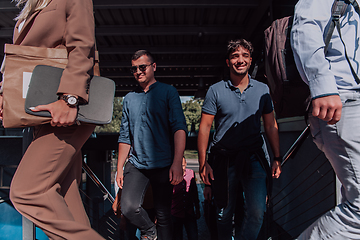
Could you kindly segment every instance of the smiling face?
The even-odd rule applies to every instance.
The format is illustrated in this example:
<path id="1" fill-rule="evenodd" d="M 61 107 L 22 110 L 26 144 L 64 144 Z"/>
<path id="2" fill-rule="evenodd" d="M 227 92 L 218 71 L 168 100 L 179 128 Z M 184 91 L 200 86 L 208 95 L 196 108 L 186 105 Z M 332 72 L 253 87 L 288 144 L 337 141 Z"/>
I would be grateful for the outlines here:
<path id="1" fill-rule="evenodd" d="M 251 65 L 252 59 L 251 55 L 249 50 L 241 46 L 239 46 L 235 51 L 229 54 L 229 58 L 227 59 L 226 60 L 227 66 L 229 67 L 230 71 L 230 75 L 241 76 L 247 75 Z"/>
<path id="2" fill-rule="evenodd" d="M 154 75 L 154 73 L 156 70 L 156 63 L 152 63 L 148 56 L 144 55 L 135 60 L 132 60 L 132 66 L 137 66 L 136 70 L 133 74 L 136 80 L 140 85 L 143 89 L 147 89 L 150 85 L 156 82 Z M 146 65 L 146 67 L 144 71 L 142 71 L 137 67 L 141 65 Z"/>

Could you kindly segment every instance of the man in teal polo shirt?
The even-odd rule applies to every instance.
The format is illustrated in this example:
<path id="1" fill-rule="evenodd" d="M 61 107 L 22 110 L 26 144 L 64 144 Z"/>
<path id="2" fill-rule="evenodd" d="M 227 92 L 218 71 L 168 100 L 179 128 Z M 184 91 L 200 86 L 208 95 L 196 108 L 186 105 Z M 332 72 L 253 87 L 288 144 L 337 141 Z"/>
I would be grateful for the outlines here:
<path id="1" fill-rule="evenodd" d="M 253 48 L 250 42 L 242 39 L 229 42 L 226 63 L 230 70 L 230 80 L 223 80 L 211 86 L 208 91 L 202 109 L 202 113 L 198 139 L 199 163 L 200 175 L 205 184 L 212 185 L 213 192 L 217 208 L 217 223 L 219 240 L 232 240 L 232 219 L 236 207 L 243 207 L 243 217 L 235 216 L 235 239 L 256 239 L 260 230 L 266 208 L 266 196 L 270 194 L 268 186 L 271 182 L 271 177 L 278 178 L 281 172 L 281 161 L 279 146 L 278 128 L 274 116 L 272 103 L 267 85 L 250 78 L 248 72 L 251 65 Z M 270 161 L 261 132 L 261 117 L 263 120 L 265 132 L 268 139 L 274 155 L 274 160 L 270 169 Z M 210 130 L 214 118 L 216 131 L 210 146 L 210 154 L 206 162 L 206 153 Z M 243 206 L 235 206 L 243 200 Z"/>

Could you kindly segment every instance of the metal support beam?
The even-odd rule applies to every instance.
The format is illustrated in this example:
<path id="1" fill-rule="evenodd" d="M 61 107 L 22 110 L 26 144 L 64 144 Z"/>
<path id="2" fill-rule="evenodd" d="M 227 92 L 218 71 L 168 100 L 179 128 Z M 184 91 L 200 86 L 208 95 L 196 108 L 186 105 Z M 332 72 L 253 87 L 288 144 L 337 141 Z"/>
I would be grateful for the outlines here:
<path id="1" fill-rule="evenodd" d="M 156 61 L 157 67 L 157 69 L 166 68 L 180 68 L 178 69 L 185 68 L 197 69 L 202 68 L 223 68 L 224 64 L 221 58 L 219 56 L 219 59 L 211 60 L 213 59 L 202 60 L 200 61 L 196 59 L 192 60 L 187 59 L 181 60 L 176 59 L 166 60 L 162 60 Z M 127 61 L 100 61 L 100 67 L 101 69 L 110 68 L 123 68 L 128 69 L 131 65 L 131 64 L 129 60 Z M 130 73 L 129 70 L 128 73 Z"/>
<path id="2" fill-rule="evenodd" d="M 6 0 L 1 0 L 0 3 L 0 11 L 19 11 L 19 10 L 16 6 L 14 1 Z"/>
<path id="3" fill-rule="evenodd" d="M 154 76 L 157 78 L 183 78 L 202 77 L 209 78 L 213 77 L 217 77 L 222 75 L 221 72 L 212 70 L 202 69 L 204 70 L 194 70 L 188 71 L 190 70 L 170 71 L 157 71 L 156 75 Z M 103 75 L 109 78 L 128 78 L 133 79 L 133 76 L 129 73 L 131 72 L 117 71 L 103 71 L 102 74 Z"/>
<path id="4" fill-rule="evenodd" d="M 204 54 L 219 54 L 224 55 L 224 46 L 215 45 L 197 46 L 170 45 L 166 46 L 147 46 L 147 50 L 154 54 L 187 54 L 191 55 Z M 100 54 L 106 54 L 110 55 L 119 54 L 132 54 L 136 51 L 145 47 L 142 45 L 128 45 L 126 46 L 118 46 L 104 47 L 98 46 L 98 50 Z"/>
<path id="5" fill-rule="evenodd" d="M 246 30 L 244 31 L 246 34 L 246 38 L 251 38 L 256 30 L 261 29 L 262 29 L 261 25 L 263 24 L 263 17 L 267 15 L 266 13 L 268 12 L 272 1 L 266 0 L 261 0 L 259 6 L 253 11 L 257 13 L 255 14 L 251 14 L 247 22 L 246 26 Z"/>
<path id="6" fill-rule="evenodd" d="M 24 240 L 36 240 L 36 237 L 35 224 L 23 216 L 22 219 L 23 239 Z M 22 150 L 23 154 L 25 153 L 33 138 L 33 128 L 28 127 L 23 129 L 23 148 Z"/>
<path id="7" fill-rule="evenodd" d="M 201 7 L 210 8 L 227 7 L 231 6 L 232 7 L 253 7 L 259 5 L 259 0 L 254 0 L 250 1 L 246 0 L 221 0 L 223 1 L 215 0 L 199 0 L 195 1 L 191 0 L 166 0 L 168 1 L 160 0 L 152 0 L 154 1 L 142 0 L 93 0 L 95 10 L 96 9 L 121 8 L 166 8 L 189 7 L 196 7 L 194 8 Z"/>
<path id="8" fill-rule="evenodd" d="M 12 38 L 13 34 L 13 30 L 14 32 L 13 28 L 1 28 L 0 31 L 0 38 Z M 15 26 L 15 21 L 14 24 Z"/>
<path id="9" fill-rule="evenodd" d="M 22 231 L 23 235 L 22 239 L 25 240 L 36 240 L 36 229 L 34 224 L 29 220 L 23 216 L 22 217 Z"/>
<path id="10" fill-rule="evenodd" d="M 237 34 L 241 34 L 242 27 L 237 25 L 209 26 L 181 26 L 177 25 L 155 26 L 128 26 L 116 25 L 114 26 L 109 26 L 97 27 L 95 31 L 97 36 L 166 36 L 171 35 L 175 36 L 180 35 L 193 35 L 198 36 L 200 32 L 203 35 L 225 35 L 234 34 L 235 30 Z"/>

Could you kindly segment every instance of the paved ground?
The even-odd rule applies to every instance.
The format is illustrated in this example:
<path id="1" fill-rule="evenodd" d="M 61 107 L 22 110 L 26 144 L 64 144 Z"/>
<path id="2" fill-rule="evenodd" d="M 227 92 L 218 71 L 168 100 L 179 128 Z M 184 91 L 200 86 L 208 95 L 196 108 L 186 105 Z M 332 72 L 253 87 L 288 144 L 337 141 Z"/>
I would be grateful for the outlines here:
<path id="1" fill-rule="evenodd" d="M 191 169 L 196 173 L 198 173 L 199 170 L 198 159 L 186 159 L 187 163 L 187 168 Z"/>

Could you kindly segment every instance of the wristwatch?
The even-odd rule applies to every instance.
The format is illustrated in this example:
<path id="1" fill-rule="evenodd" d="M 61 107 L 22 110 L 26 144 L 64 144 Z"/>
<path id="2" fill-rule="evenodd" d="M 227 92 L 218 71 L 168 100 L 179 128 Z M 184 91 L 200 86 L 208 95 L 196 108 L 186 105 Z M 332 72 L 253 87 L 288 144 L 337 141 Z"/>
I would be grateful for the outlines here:
<path id="1" fill-rule="evenodd" d="M 58 98 L 65 101 L 69 107 L 73 107 L 74 108 L 78 106 L 79 101 L 77 97 L 73 95 L 62 95 Z"/>

